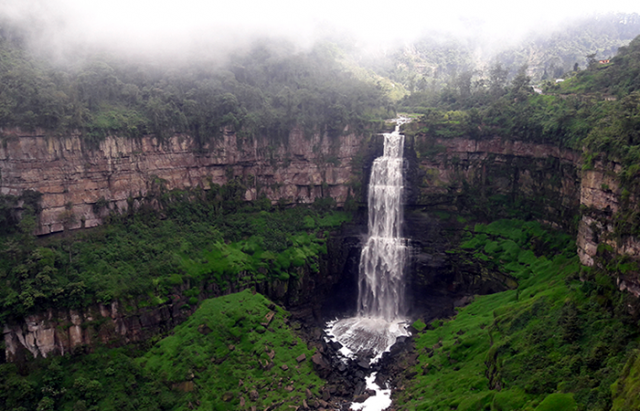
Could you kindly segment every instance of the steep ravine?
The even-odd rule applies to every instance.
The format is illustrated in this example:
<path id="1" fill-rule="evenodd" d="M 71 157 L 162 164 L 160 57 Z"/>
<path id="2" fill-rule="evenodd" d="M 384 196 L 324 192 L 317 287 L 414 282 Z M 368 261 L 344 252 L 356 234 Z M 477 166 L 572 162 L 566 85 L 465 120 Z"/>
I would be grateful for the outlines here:
<path id="1" fill-rule="evenodd" d="M 410 163 L 407 214 L 412 251 L 409 276 L 413 314 L 427 319 L 449 313 L 469 295 L 499 291 L 516 286 L 506 275 L 484 271 L 480 262 L 460 265 L 453 256 L 446 253 L 447 245 L 460 236 L 465 223 L 438 223 L 428 213 L 470 214 L 485 220 L 507 216 L 537 219 L 576 234 L 582 264 L 592 265 L 600 243 L 609 244 L 615 252 L 637 258 L 640 250 L 636 237 L 626 236 L 621 242 L 601 234 L 613 231 L 612 217 L 618 209 L 621 195 L 615 177 L 615 164 L 597 164 L 593 170 L 581 170 L 580 153 L 551 146 L 496 139 L 489 140 L 455 139 L 428 141 L 418 135 L 406 143 L 405 154 Z M 274 148 L 264 143 L 242 140 L 231 133 L 205 147 L 199 147 L 187 136 L 174 136 L 163 143 L 149 136 L 141 139 L 108 138 L 97 147 L 86 146 L 77 135 L 61 139 L 11 130 L 0 149 L 1 191 L 6 194 L 18 194 L 24 190 L 38 190 L 43 194 L 39 233 L 44 234 L 62 230 L 61 212 L 69 209 L 78 217 L 73 228 L 94 226 L 101 223 L 102 211 L 94 207 L 102 197 L 109 209 L 122 210 L 134 205 L 160 180 L 168 189 L 207 188 L 210 183 L 222 184 L 235 177 L 255 183 L 244 193 L 247 201 L 263 194 L 273 201 L 312 202 L 315 198 L 331 195 L 341 206 L 356 186 L 366 186 L 369 165 L 380 149 L 379 139 L 347 132 L 336 141 L 320 136 L 306 137 L 300 132 L 292 133 L 288 145 Z M 117 302 L 107 307 L 97 305 L 81 311 L 53 310 L 25 318 L 19 323 L 4 325 L 5 348 L 8 360 L 23 348 L 36 355 L 53 352 L 63 353 L 94 340 L 116 344 L 143 340 L 182 321 L 190 313 L 178 299 L 164 307 L 123 313 Z M 313 304 L 301 307 L 300 315 L 313 318 L 353 308 L 345 298 L 355 285 L 354 255 L 358 253 L 363 227 L 348 226 L 332 245 L 321 278 L 312 277 L 285 288 L 266 283 L 260 291 L 293 309 L 308 296 L 314 296 Z M 637 273 L 628 272 L 617 278 L 619 287 L 637 294 L 640 289 Z M 327 304 L 326 295 L 335 296 L 336 304 Z M 220 291 L 211 289 L 206 296 L 220 295 Z"/>

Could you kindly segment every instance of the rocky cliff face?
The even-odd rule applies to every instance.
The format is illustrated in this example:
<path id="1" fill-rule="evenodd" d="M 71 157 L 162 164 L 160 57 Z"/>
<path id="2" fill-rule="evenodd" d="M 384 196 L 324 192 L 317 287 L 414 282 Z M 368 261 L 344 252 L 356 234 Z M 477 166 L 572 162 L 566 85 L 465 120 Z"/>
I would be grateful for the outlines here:
<path id="1" fill-rule="evenodd" d="M 489 140 L 475 140 L 459 138 L 426 141 L 418 135 L 414 143 L 417 154 L 417 170 L 413 172 L 414 184 L 419 189 L 414 203 L 420 207 L 435 207 L 484 215 L 488 217 L 505 217 L 500 214 L 510 212 L 521 218 L 536 218 L 570 230 L 579 209 L 580 178 L 576 167 L 581 154 L 570 150 L 563 150 L 553 146 L 495 139 Z M 506 204 L 511 210 L 499 210 Z"/>
<path id="2" fill-rule="evenodd" d="M 333 139 L 321 135 L 305 136 L 301 130 L 293 131 L 286 142 L 276 147 L 265 140 L 244 139 L 227 130 L 221 138 L 201 146 L 188 135 L 175 135 L 162 142 L 148 135 L 139 139 L 109 137 L 94 147 L 86 143 L 77 135 L 60 138 L 46 137 L 43 132 L 26 133 L 13 129 L 3 131 L 4 139 L 0 149 L 0 193 L 17 195 L 26 190 L 35 190 L 42 193 L 42 209 L 37 234 L 46 234 L 69 229 L 98 226 L 106 210 L 94 207 L 98 204 L 122 211 L 136 206 L 158 180 L 168 189 L 180 189 L 196 187 L 209 188 L 211 184 L 223 184 L 235 177 L 243 178 L 247 187 L 244 199 L 253 200 L 264 194 L 273 201 L 282 199 L 290 203 L 308 203 L 319 197 L 330 196 L 343 204 L 349 193 L 353 158 L 359 153 L 365 137 L 352 132 Z"/>
<path id="3" fill-rule="evenodd" d="M 579 225 L 577 240 L 578 252 L 582 264 L 589 266 L 600 264 L 605 265 L 611 263 L 612 258 L 623 257 L 636 262 L 640 261 L 640 240 L 634 231 L 633 226 L 637 227 L 638 219 L 638 198 L 634 193 L 621 187 L 619 175 L 622 170 L 621 165 L 615 162 L 596 162 L 593 168 L 582 171 L 580 199 L 582 210 L 582 215 Z M 626 290 L 640 298 L 640 272 L 631 266 L 615 269 L 616 282 L 621 290 Z"/>
<path id="4" fill-rule="evenodd" d="M 597 162 L 592 169 L 582 169 L 581 153 L 552 146 L 497 139 L 479 141 L 460 138 L 443 140 L 424 140 L 417 136 L 414 145 L 418 155 L 413 185 L 418 188 L 414 206 L 455 211 L 466 211 L 481 217 L 486 214 L 488 218 L 505 217 L 535 218 L 576 234 L 578 256 L 586 267 L 596 264 L 599 253 L 603 256 L 602 264 L 608 264 L 612 258 L 623 257 L 633 261 L 640 261 L 640 240 L 630 227 L 637 226 L 640 216 L 637 207 L 637 197 L 632 190 L 626 192 L 620 185 L 621 165 L 614 162 Z M 619 288 L 640 297 L 640 273 L 631 265 L 614 273 Z M 508 208 L 500 209 L 506 203 Z"/>

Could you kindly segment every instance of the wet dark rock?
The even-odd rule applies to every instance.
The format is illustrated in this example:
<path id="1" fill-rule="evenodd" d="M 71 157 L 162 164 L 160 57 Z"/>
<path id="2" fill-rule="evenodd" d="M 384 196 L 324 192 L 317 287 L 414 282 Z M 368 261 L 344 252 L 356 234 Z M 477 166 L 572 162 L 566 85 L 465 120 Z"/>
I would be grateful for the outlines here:
<path id="1" fill-rule="evenodd" d="M 312 337 L 317 340 L 321 338 L 323 334 L 323 332 L 321 328 L 315 327 L 312 332 Z"/>
<path id="2" fill-rule="evenodd" d="M 331 374 L 332 370 L 329 362 L 325 359 L 321 353 L 317 352 L 312 357 L 312 361 L 316 370 L 321 377 L 325 378 Z"/>
<path id="3" fill-rule="evenodd" d="M 353 402 L 357 403 L 361 403 L 367 400 L 371 395 L 367 393 L 363 393 L 354 397 Z"/>
<path id="4" fill-rule="evenodd" d="M 365 392 L 366 386 L 366 384 L 364 380 L 362 380 L 355 384 L 354 395 L 360 395 Z"/>
<path id="5" fill-rule="evenodd" d="M 369 369 L 370 367 L 370 363 L 368 359 L 367 358 L 363 358 L 359 360 L 358 359 L 357 365 L 362 368 L 365 369 Z"/>

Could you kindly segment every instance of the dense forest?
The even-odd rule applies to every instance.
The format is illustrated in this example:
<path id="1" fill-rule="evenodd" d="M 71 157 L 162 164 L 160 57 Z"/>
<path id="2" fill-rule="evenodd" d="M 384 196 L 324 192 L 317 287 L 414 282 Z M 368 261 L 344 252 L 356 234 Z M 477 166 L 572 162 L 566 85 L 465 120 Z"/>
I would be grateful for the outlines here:
<path id="1" fill-rule="evenodd" d="M 262 137 L 284 140 L 293 126 L 301 127 L 307 132 L 320 131 L 335 135 L 349 125 L 355 128 L 367 126 L 372 120 L 392 116 L 392 108 L 381 87 L 361 80 L 339 61 L 340 50 L 328 43 L 321 43 L 307 51 L 296 51 L 296 46 L 284 41 L 276 43 L 258 42 L 249 51 L 241 50 L 222 64 L 214 58 L 203 58 L 193 63 L 150 59 L 133 62 L 112 53 L 90 54 L 79 63 L 53 63 L 30 50 L 19 29 L 9 27 L 0 32 L 1 75 L 0 122 L 1 127 L 41 128 L 58 135 L 79 130 L 88 141 L 97 141 L 109 134 L 136 137 L 146 134 L 154 134 L 161 138 L 172 133 L 188 133 L 202 141 L 219 136 L 223 128 L 229 127 L 247 138 Z"/>
<path id="2" fill-rule="evenodd" d="M 607 64 L 600 64 L 593 59 L 585 70 L 572 71 L 564 82 L 545 82 L 539 92 L 534 92 L 525 66 L 521 67 L 516 76 L 506 85 L 507 71 L 499 62 L 491 69 L 486 88 L 471 89 L 469 82 L 460 82 L 453 87 L 448 87 L 435 94 L 415 93 L 401 101 L 404 109 L 417 112 L 425 111 L 423 119 L 427 127 L 424 131 L 435 137 L 467 135 L 479 138 L 498 136 L 506 138 L 549 143 L 564 147 L 579 149 L 584 144 L 595 152 L 605 152 L 620 160 L 634 152 L 636 128 L 637 93 L 640 86 L 640 73 L 638 65 L 638 54 L 640 50 L 640 39 L 636 38 L 627 46 L 621 47 L 618 54 Z M 629 163 L 638 160 L 630 158 Z"/>

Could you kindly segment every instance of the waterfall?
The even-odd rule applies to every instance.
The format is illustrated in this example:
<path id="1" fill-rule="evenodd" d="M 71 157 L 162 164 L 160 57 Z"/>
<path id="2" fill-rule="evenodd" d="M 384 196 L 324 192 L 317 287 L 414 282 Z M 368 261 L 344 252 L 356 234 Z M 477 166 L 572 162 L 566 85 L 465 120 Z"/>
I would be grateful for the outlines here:
<path id="1" fill-rule="evenodd" d="M 397 125 L 394 132 L 384 134 L 384 153 L 374 161 L 371 172 L 368 196 L 368 237 L 360 257 L 358 288 L 358 307 L 357 316 L 330 323 L 328 333 L 343 345 L 345 354 L 378 358 L 395 343 L 397 337 L 408 334 L 404 322 L 404 285 L 403 278 L 405 262 L 406 246 L 402 236 L 402 227 L 403 215 L 402 211 L 404 135 L 399 133 L 399 125 L 404 122 L 402 118 L 396 121 Z"/>
<path id="2" fill-rule="evenodd" d="M 382 318 L 388 322 L 397 319 L 402 311 L 403 295 L 403 275 L 405 260 L 405 246 L 401 238 L 402 216 L 403 164 L 404 135 L 399 134 L 398 126 L 396 126 L 396 132 L 384 134 L 384 155 L 374 160 L 369 184 L 368 201 L 369 218 L 368 225 L 369 234 L 367 242 L 362 251 L 360 262 L 359 277 L 358 316 Z"/>

